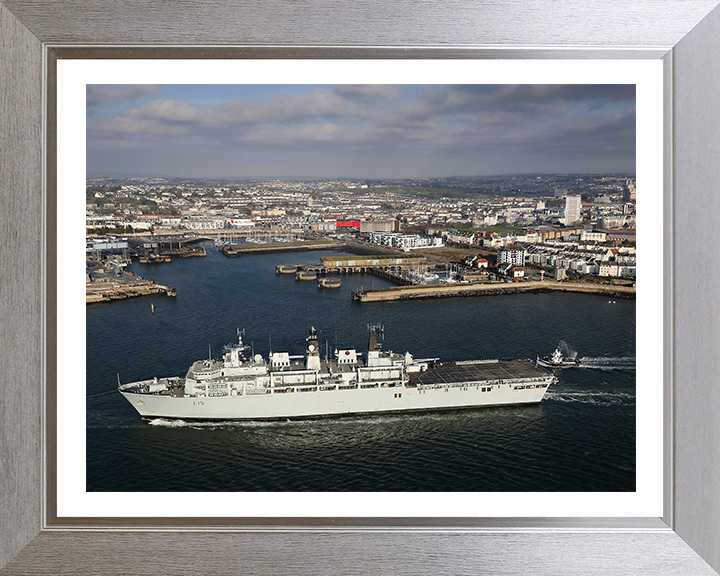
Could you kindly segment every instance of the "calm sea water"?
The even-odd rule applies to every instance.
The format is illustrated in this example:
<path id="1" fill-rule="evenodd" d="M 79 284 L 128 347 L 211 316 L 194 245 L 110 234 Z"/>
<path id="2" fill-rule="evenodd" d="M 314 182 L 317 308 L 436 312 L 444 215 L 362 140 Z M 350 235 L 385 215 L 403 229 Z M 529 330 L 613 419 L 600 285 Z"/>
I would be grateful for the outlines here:
<path id="1" fill-rule="evenodd" d="M 635 301 L 575 294 L 530 294 L 408 302 L 352 303 L 351 289 L 391 286 L 391 282 L 369 275 L 345 275 L 340 290 L 318 290 L 313 282 L 296 282 L 292 275 L 275 275 L 275 265 L 313 262 L 330 253 L 308 252 L 226 258 L 208 244 L 206 258 L 175 259 L 171 264 L 132 265 L 133 272 L 177 288 L 177 298 L 145 297 L 87 307 L 87 471 L 87 491 L 635 491 L 636 434 L 635 365 Z M 384 349 L 449 360 L 503 357 L 529 358 L 550 353 L 561 340 L 578 353 L 586 367 L 559 371 L 559 379 L 539 405 L 463 411 L 293 422 L 200 424 L 160 420 L 147 422 L 117 393 L 98 395 L 115 389 L 118 375 L 123 383 L 157 376 L 184 375 L 192 360 L 220 355 L 222 346 L 236 340 L 236 328 L 245 329 L 245 342 L 265 356 L 271 348 L 301 355 L 307 330 L 314 325 L 332 352 L 336 345 L 366 349 L 368 322 L 385 324 Z"/>

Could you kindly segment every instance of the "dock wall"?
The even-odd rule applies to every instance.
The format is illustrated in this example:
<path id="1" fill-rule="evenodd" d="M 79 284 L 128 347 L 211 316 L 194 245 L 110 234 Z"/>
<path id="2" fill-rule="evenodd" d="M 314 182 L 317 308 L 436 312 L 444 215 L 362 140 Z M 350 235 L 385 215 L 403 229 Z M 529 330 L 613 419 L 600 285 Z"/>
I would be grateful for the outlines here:
<path id="1" fill-rule="evenodd" d="M 94 283 L 86 286 L 86 304 L 119 300 L 135 297 L 159 294 L 165 294 L 169 296 L 175 296 L 175 289 L 163 285 L 147 283 L 145 284 L 134 284 Z"/>
<path id="2" fill-rule="evenodd" d="M 536 282 L 502 283 L 451 285 L 411 286 L 396 287 L 380 290 L 361 290 L 353 291 L 352 296 L 354 301 L 366 302 L 445 298 L 456 297 L 467 297 L 525 293 L 570 292 L 593 294 L 616 298 L 635 299 L 635 287 L 607 285 L 544 281 Z"/>
<path id="3" fill-rule="evenodd" d="M 326 242 L 322 243 L 306 243 L 302 244 L 288 243 L 270 243 L 265 245 L 261 244 L 249 244 L 222 246 L 218 250 L 227 257 L 237 257 L 245 255 L 252 255 L 285 252 L 295 252 L 321 250 L 335 250 L 342 249 L 344 245 L 331 242 Z"/>

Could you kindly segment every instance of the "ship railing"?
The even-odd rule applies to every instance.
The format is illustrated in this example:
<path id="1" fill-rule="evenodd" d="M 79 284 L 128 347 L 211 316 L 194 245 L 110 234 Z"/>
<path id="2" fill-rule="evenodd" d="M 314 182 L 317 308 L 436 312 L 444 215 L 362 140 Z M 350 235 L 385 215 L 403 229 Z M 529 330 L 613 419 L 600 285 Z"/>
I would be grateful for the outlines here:
<path id="1" fill-rule="evenodd" d="M 267 394 L 271 392 L 271 388 L 246 388 L 245 393 L 245 395 L 258 395 Z"/>

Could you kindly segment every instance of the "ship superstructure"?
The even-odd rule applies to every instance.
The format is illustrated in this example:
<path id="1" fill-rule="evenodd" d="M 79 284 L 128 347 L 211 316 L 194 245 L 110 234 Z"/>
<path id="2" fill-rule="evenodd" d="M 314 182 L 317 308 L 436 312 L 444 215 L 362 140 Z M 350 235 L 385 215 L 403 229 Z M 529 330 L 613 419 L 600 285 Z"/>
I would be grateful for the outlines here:
<path id="1" fill-rule="evenodd" d="M 228 346 L 220 359 L 208 358 L 194 362 L 184 377 L 165 377 L 119 385 L 119 391 L 144 418 L 169 418 L 189 420 L 257 420 L 313 418 L 431 410 L 443 410 L 540 402 L 556 377 L 531 362 L 516 360 L 484 360 L 439 364 L 437 358 L 416 359 L 408 352 L 401 354 L 382 351 L 377 339 L 384 329 L 379 325 L 369 325 L 368 353 L 362 354 L 353 348 L 336 348 L 334 358 L 321 359 L 317 331 L 312 327 L 305 341 L 305 355 L 295 356 L 285 352 L 271 352 L 266 360 L 260 353 L 246 359 L 244 353 L 249 349 L 243 342 L 243 332 L 238 331 L 238 342 Z"/>

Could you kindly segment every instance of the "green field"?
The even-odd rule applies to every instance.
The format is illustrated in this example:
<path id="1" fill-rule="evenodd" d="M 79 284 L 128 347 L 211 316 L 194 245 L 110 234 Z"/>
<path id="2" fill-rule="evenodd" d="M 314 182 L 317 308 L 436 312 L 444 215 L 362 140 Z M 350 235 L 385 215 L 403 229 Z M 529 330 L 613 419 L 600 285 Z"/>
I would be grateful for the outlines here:
<path id="1" fill-rule="evenodd" d="M 262 249 L 283 248 L 302 247 L 306 246 L 327 245 L 335 245 L 336 243 L 330 240 L 314 240 L 312 241 L 278 242 L 262 243 L 255 243 L 233 244 L 232 248 L 237 251 Z"/>
<path id="2" fill-rule="evenodd" d="M 436 189 L 431 189 L 420 188 L 416 189 L 392 189 L 387 192 L 392 193 L 421 196 L 435 199 L 439 199 L 444 197 L 453 198 L 465 198 L 477 194 L 476 192 L 464 190 Z"/>
<path id="3" fill-rule="evenodd" d="M 489 227 L 467 228 L 458 230 L 459 232 L 464 233 L 491 232 L 500 234 L 516 232 L 522 231 L 525 228 L 516 226 L 491 226 Z"/>

